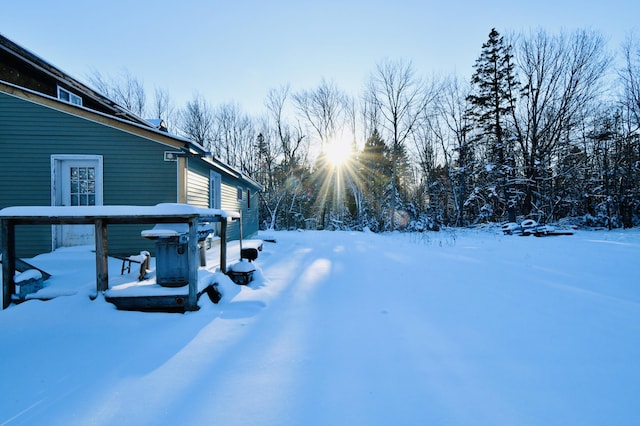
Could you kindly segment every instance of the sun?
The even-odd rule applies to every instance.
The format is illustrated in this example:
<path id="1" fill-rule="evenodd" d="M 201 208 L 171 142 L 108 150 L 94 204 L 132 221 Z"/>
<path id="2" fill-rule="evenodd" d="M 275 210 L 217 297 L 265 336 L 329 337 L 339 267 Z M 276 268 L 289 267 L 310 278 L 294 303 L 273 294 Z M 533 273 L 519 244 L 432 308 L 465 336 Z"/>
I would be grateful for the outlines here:
<path id="1" fill-rule="evenodd" d="M 352 153 L 350 145 L 345 141 L 336 140 L 331 142 L 326 146 L 325 150 L 325 154 L 328 161 L 331 165 L 335 167 L 339 167 L 345 164 L 350 158 Z"/>

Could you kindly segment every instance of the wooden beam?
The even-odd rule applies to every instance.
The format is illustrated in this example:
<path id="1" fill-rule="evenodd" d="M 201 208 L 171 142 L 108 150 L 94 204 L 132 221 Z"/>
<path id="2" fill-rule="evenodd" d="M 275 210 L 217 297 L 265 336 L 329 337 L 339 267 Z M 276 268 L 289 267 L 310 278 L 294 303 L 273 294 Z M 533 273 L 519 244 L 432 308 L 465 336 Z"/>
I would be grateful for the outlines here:
<path id="1" fill-rule="evenodd" d="M 187 159 L 188 158 L 180 156 L 177 160 L 177 203 L 187 203 L 187 172 L 188 168 Z"/>
<path id="2" fill-rule="evenodd" d="M 107 224 L 101 219 L 95 219 L 95 235 L 96 257 L 96 292 L 99 293 L 107 290 L 109 281 L 108 272 L 108 259 L 107 236 Z"/>
<path id="3" fill-rule="evenodd" d="M 189 227 L 188 244 L 189 284 L 188 302 L 184 309 L 197 310 L 198 274 L 199 263 L 198 244 L 198 235 L 197 231 L 199 222 L 197 218 L 190 218 L 188 223 Z"/>
<path id="4" fill-rule="evenodd" d="M 15 268 L 16 272 L 24 272 L 31 269 L 39 271 L 41 273 L 43 281 L 45 281 L 51 277 L 51 274 L 41 269 L 36 267 L 25 261 L 21 259 L 16 257 L 15 260 Z"/>
<path id="5" fill-rule="evenodd" d="M 190 214 L 188 215 L 160 216 L 148 215 L 128 216 L 124 215 L 118 216 L 53 216 L 49 217 L 43 216 L 5 216 L 5 218 L 10 220 L 17 225 L 78 225 L 87 224 L 94 225 L 96 219 L 102 219 L 105 223 L 112 224 L 140 224 L 163 223 L 184 223 L 191 217 L 198 216 Z M 210 222 L 215 222 L 219 220 L 215 217 L 207 217 L 206 220 Z"/>
<path id="6" fill-rule="evenodd" d="M 226 239 L 227 231 L 227 218 L 222 216 L 221 220 L 220 233 L 220 271 L 226 275 L 227 244 L 227 237 Z"/>
<path id="7" fill-rule="evenodd" d="M 165 295 L 143 296 L 135 296 L 125 297 L 121 296 L 115 297 L 105 297 L 106 301 L 115 305 L 120 310 L 144 311 L 157 312 L 181 312 L 192 311 L 186 305 L 188 301 L 188 295 L 183 294 L 179 295 Z"/>
<path id="8" fill-rule="evenodd" d="M 240 210 L 239 227 L 239 241 L 240 253 L 240 257 L 242 257 L 243 241 L 243 225 L 242 210 Z"/>
<path id="9" fill-rule="evenodd" d="M 6 309 L 11 304 L 12 296 L 15 292 L 15 284 L 14 280 L 15 270 L 15 225 L 9 220 L 1 220 L 1 232 L 0 236 L 2 243 L 2 290 L 3 303 L 2 304 L 2 309 Z"/>

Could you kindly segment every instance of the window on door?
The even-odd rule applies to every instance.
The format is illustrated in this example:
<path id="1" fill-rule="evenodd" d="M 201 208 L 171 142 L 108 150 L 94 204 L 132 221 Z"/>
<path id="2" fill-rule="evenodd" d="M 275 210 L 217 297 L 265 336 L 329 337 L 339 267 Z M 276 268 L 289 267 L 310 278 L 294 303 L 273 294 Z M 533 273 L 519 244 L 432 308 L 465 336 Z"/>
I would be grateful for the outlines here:
<path id="1" fill-rule="evenodd" d="M 70 199 L 69 204 L 72 206 L 92 206 L 96 204 L 96 167 L 69 167 L 70 178 L 69 176 L 70 187 L 69 191 L 70 195 Z"/>
<path id="2" fill-rule="evenodd" d="M 51 155 L 52 206 L 90 206 L 103 204 L 102 186 L 103 186 L 102 177 L 103 163 L 102 156 L 96 155 Z"/>

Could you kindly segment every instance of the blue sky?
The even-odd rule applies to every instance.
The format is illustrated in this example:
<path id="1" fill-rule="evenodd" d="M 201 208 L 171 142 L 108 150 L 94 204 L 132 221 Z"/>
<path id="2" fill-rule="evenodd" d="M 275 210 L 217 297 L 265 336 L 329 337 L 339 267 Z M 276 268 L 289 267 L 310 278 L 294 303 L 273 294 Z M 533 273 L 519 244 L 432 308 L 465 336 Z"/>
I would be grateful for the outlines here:
<path id="1" fill-rule="evenodd" d="M 590 28 L 601 32 L 609 41 L 609 48 L 616 51 L 627 32 L 639 29 L 640 6 L 636 0 L 616 0 L 595 2 L 546 0 L 517 2 L 501 0 L 488 2 L 465 1 L 371 0 L 326 0 L 321 2 L 293 0 L 248 1 L 156 0 L 152 2 L 131 0 L 84 1 L 21 0 L 4 3 L 0 15 L 0 32 L 83 82 L 95 69 L 108 76 L 118 76 L 124 69 L 144 82 L 150 95 L 156 86 L 166 89 L 177 106 L 182 106 L 198 91 L 212 104 L 236 101 L 249 113 L 260 113 L 269 89 L 289 84 L 294 91 L 315 88 L 322 79 L 332 80 L 351 95 L 359 93 L 366 79 L 383 58 L 411 60 L 417 72 L 425 76 L 456 73 L 467 78 L 492 26 L 503 34 L 540 28 L 553 32 L 563 29 Z"/>

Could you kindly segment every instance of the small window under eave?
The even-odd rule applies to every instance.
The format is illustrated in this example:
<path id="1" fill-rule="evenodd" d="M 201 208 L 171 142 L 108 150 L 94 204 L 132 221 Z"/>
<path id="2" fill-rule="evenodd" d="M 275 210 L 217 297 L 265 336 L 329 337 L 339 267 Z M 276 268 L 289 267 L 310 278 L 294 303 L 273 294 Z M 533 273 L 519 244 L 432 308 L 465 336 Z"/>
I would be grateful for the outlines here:
<path id="1" fill-rule="evenodd" d="M 71 104 L 82 106 L 82 98 L 79 96 L 59 86 L 58 87 L 58 98 L 61 100 Z"/>

